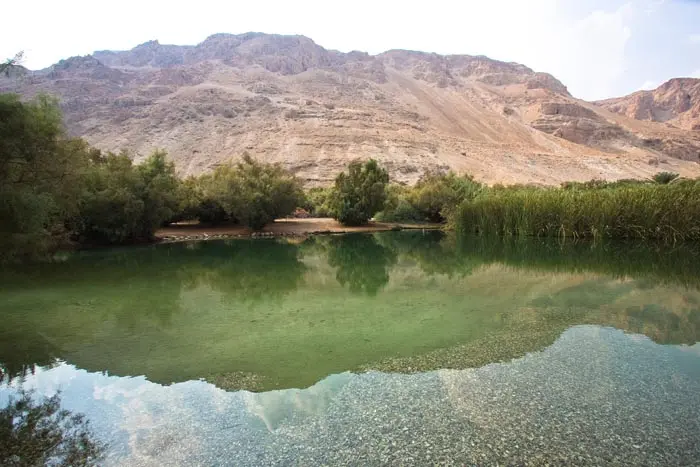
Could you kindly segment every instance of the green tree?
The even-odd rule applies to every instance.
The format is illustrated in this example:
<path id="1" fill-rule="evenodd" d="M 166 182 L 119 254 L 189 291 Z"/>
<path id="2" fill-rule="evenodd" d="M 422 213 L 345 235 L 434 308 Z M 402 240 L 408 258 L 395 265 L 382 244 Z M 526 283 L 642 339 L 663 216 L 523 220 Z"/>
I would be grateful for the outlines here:
<path id="1" fill-rule="evenodd" d="M 304 204 L 304 194 L 301 181 L 278 164 L 267 164 L 258 162 L 246 154 L 242 160 L 234 166 L 224 166 L 217 168 L 212 177 L 212 196 L 214 200 L 218 201 L 229 216 L 252 229 L 259 230 L 276 219 L 291 214 L 295 208 Z"/>
<path id="2" fill-rule="evenodd" d="M 175 168 L 173 162 L 167 160 L 167 153 L 162 150 L 156 150 L 147 159 L 137 166 L 137 170 L 143 180 L 144 191 L 143 195 L 144 211 L 142 222 L 144 230 L 143 235 L 151 236 L 156 227 L 173 218 L 179 208 L 180 200 L 180 188 L 181 182 L 176 175 Z"/>
<path id="3" fill-rule="evenodd" d="M 28 102 L 22 102 L 17 95 L 1 94 L 0 99 L 0 259 L 13 260 L 40 257 L 58 246 L 67 237 L 62 221 L 73 212 L 78 191 L 78 177 L 91 151 L 84 141 L 65 138 L 61 115 L 56 99 L 41 95 Z"/>
<path id="4" fill-rule="evenodd" d="M 481 189 L 481 185 L 470 176 L 458 176 L 452 172 L 447 173 L 431 172 L 423 176 L 411 192 L 409 199 L 412 205 L 423 215 L 425 220 L 433 222 L 445 222 L 449 214 L 463 201 L 473 199 Z"/>
<path id="5" fill-rule="evenodd" d="M 303 207 L 314 217 L 332 217 L 331 203 L 333 192 L 332 188 L 326 188 L 317 187 L 309 189 L 306 195 L 306 203 Z"/>
<path id="6" fill-rule="evenodd" d="M 91 162 L 82 179 L 82 192 L 78 205 L 78 214 L 73 221 L 72 226 L 78 242 L 96 244 L 118 244 L 139 242 L 151 240 L 156 229 L 175 215 L 179 205 L 178 191 L 180 183 L 176 176 L 173 164 L 166 161 L 166 154 L 157 150 L 140 165 L 135 166 L 126 151 L 119 154 L 109 153 L 105 155 L 97 154 L 92 157 Z"/>
<path id="7" fill-rule="evenodd" d="M 7 406 L 0 410 L 0 464 L 4 466 L 37 466 L 41 465 L 62 466 L 90 466 L 97 465 L 101 459 L 105 448 L 103 444 L 94 440 L 87 421 L 80 415 L 72 414 L 68 411 L 60 409 L 59 395 L 38 402 L 34 401 L 31 393 L 21 392 L 18 398 L 11 398 Z"/>
<path id="8" fill-rule="evenodd" d="M 365 163 L 354 161 L 349 165 L 347 173 L 343 172 L 336 177 L 332 204 L 334 218 L 345 225 L 361 225 L 366 223 L 370 218 L 383 209 L 387 196 L 386 188 L 389 180 L 388 172 L 377 164 L 375 160 L 371 159 Z"/>
<path id="9" fill-rule="evenodd" d="M 171 222 L 176 222 L 186 220 L 197 220 L 202 223 L 212 225 L 216 225 L 233 221 L 224 209 L 217 195 L 217 187 L 214 183 L 214 175 L 217 171 L 213 173 L 203 174 L 197 177 L 193 176 L 187 178 L 181 182 L 178 192 L 178 209 L 175 215 L 171 218 Z"/>

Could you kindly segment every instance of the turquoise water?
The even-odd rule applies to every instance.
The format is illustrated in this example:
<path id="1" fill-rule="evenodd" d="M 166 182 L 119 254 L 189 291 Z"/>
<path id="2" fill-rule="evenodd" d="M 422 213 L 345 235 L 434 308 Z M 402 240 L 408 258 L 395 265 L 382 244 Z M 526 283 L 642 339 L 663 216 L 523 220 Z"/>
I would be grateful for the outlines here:
<path id="1" fill-rule="evenodd" d="M 700 256 L 694 246 L 658 247 L 636 244 L 563 243 L 537 240 L 457 239 L 437 233 L 416 231 L 317 237 L 295 242 L 267 239 L 188 243 L 86 252 L 67 256 L 57 262 L 3 272 L 0 294 L 0 358 L 4 375 L 0 403 L 21 386 L 48 395 L 61 390 L 64 407 L 87 414 L 98 437 L 109 442 L 107 465 L 391 465 L 529 463 L 690 465 L 700 463 Z"/>

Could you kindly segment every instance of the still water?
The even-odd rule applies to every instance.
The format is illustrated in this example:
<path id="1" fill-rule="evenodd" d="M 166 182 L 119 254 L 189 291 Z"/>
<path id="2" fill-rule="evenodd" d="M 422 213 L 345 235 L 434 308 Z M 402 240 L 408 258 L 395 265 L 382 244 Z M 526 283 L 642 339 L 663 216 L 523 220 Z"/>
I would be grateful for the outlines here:
<path id="1" fill-rule="evenodd" d="M 302 241 L 264 239 L 190 243 L 85 252 L 60 258 L 57 262 L 2 272 L 0 294 L 0 361 L 3 373 L 0 406 L 21 386 L 49 396 L 60 390 L 64 407 L 86 414 L 97 436 L 108 442 L 107 465 L 300 465 L 553 464 L 699 465 L 700 453 L 700 251 L 694 246 L 659 247 L 639 244 L 562 243 L 542 240 L 456 239 L 439 233 L 418 231 L 315 237 Z"/>

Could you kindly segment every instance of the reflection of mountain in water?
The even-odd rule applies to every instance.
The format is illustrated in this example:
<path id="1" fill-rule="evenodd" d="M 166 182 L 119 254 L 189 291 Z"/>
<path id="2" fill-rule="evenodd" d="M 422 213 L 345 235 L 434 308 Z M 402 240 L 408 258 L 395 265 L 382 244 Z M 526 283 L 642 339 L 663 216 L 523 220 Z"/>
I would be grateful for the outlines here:
<path id="1" fill-rule="evenodd" d="M 700 267 L 697 250 L 690 247 L 658 248 L 637 244 L 560 243 L 535 239 L 458 239 L 435 232 L 416 231 L 311 238 L 299 245 L 277 240 L 245 240 L 164 245 L 78 254 L 61 263 L 36 265 L 8 273 L 1 278 L 7 286 L 0 294 L 0 311 L 4 322 L 0 332 L 0 360 L 12 375 L 59 357 L 82 368 L 122 375 L 145 375 L 152 381 L 168 383 L 205 377 L 225 388 L 265 389 L 308 386 L 328 375 L 349 370 L 378 368 L 402 373 L 443 368 L 467 368 L 511 359 L 550 345 L 567 327 L 579 324 L 600 324 L 646 334 L 659 343 L 696 343 L 700 332 Z"/>
<path id="2" fill-rule="evenodd" d="M 515 465 L 528 458 L 544 463 L 570 465 L 694 465 L 700 456 L 700 437 L 697 416 L 700 411 L 700 347 L 661 346 L 641 336 L 595 326 L 576 326 L 564 332 L 551 346 L 511 362 L 464 370 L 443 370 L 408 375 L 373 372 L 358 374 L 345 373 L 326 377 L 307 389 L 292 389 L 253 394 L 245 391 L 226 392 L 200 380 L 164 386 L 149 382 L 144 377 L 128 378 L 89 373 L 66 364 L 28 376 L 24 384 L 48 395 L 61 388 L 66 409 L 86 413 L 98 436 L 111 440 L 106 465 L 208 465 L 226 462 L 232 465 L 378 465 L 430 465 L 441 458 L 468 465 Z M 0 400 L 16 388 L 0 387 Z"/>

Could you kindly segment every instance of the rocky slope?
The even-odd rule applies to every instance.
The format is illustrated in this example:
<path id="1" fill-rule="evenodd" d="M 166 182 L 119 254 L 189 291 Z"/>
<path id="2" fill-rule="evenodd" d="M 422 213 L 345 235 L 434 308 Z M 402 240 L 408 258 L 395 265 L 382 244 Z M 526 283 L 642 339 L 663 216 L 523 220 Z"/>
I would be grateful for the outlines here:
<path id="1" fill-rule="evenodd" d="M 700 133 L 614 113 L 612 108 L 574 99 L 558 79 L 519 64 L 499 62 L 482 56 L 441 55 L 395 49 L 375 56 L 360 52 L 343 53 L 322 48 L 306 37 L 250 33 L 241 35 L 215 34 L 197 46 L 177 46 L 148 42 L 126 52 L 102 51 L 61 61 L 50 68 L 0 80 L 0 90 L 30 96 L 43 91 L 60 95 L 69 131 L 106 150 L 130 149 L 141 158 L 155 148 L 166 148 L 182 174 L 196 174 L 246 153 L 267 161 L 281 162 L 313 185 L 327 184 L 351 159 L 375 157 L 388 167 L 397 180 L 412 183 L 428 169 L 440 168 L 468 172 L 486 182 L 556 184 L 566 180 L 611 179 L 648 176 L 665 169 L 691 176 L 700 175 Z"/>
<path id="2" fill-rule="evenodd" d="M 676 127 L 700 132 L 700 79 L 688 78 L 676 78 L 668 81 L 652 91 L 640 91 L 624 97 L 609 99 L 597 102 L 597 104 L 611 111 L 639 120 L 667 123 Z"/>

